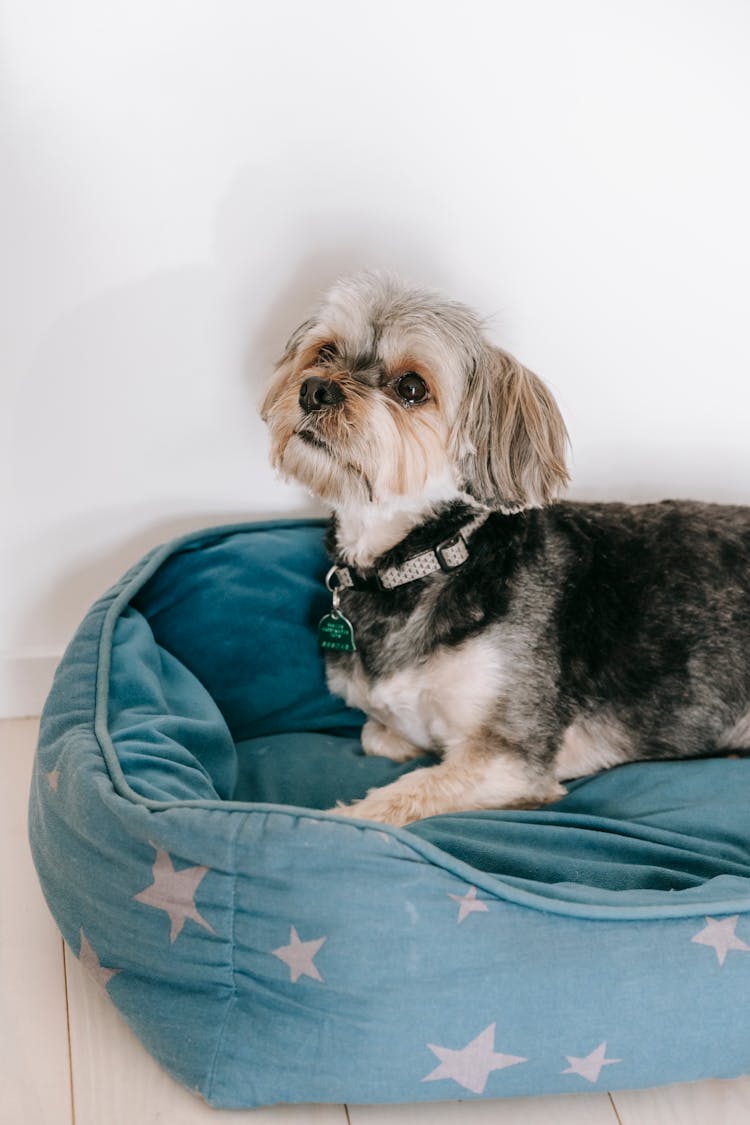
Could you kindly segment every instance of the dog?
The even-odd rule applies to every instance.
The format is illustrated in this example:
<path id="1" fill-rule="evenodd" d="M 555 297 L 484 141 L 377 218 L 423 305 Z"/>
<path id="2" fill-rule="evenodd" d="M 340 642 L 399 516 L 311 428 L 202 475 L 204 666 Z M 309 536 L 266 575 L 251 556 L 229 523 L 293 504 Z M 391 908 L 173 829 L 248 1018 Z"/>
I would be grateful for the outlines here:
<path id="1" fill-rule="evenodd" d="M 440 759 L 435 765 L 416 768 L 336 813 L 400 826 L 433 815 L 472 810 L 539 807 L 565 795 L 563 782 L 639 759 L 668 759 L 715 755 L 750 746 L 750 508 L 676 500 L 639 505 L 564 502 L 556 499 L 568 481 L 566 428 L 552 394 L 538 377 L 487 339 L 480 317 L 461 304 L 376 271 L 339 280 L 290 338 L 260 409 L 270 430 L 272 463 L 283 476 L 299 481 L 334 509 L 327 541 L 333 564 L 327 580 L 334 606 L 320 625 L 330 690 L 367 714 L 361 737 L 364 751 L 404 762 L 429 751 Z"/>

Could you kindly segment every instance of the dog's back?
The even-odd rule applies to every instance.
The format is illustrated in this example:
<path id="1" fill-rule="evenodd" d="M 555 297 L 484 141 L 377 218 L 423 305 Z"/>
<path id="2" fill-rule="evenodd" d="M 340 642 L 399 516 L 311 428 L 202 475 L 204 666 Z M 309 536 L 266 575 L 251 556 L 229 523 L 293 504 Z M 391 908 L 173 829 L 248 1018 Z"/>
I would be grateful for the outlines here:
<path id="1" fill-rule="evenodd" d="M 590 712 L 607 705 L 634 737 L 634 756 L 690 756 L 750 746 L 750 508 L 678 501 L 642 505 L 557 503 L 539 514 L 548 538 L 548 552 L 560 555 L 561 581 L 557 619 L 561 692 L 567 705 Z"/>

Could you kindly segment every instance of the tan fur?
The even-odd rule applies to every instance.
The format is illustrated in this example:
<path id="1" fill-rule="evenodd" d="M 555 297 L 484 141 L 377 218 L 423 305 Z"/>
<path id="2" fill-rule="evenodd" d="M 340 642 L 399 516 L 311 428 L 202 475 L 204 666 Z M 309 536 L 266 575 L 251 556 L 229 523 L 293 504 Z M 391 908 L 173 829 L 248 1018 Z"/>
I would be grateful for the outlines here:
<path id="1" fill-rule="evenodd" d="M 445 467 L 446 425 L 435 396 L 417 409 L 408 411 L 385 389 L 376 397 L 346 370 L 326 370 L 326 377 L 340 387 L 345 399 L 340 409 L 326 412 L 325 416 L 301 417 L 298 403 L 300 386 L 308 376 L 321 373 L 315 362 L 320 348 L 327 340 L 317 335 L 311 343 L 287 351 L 277 367 L 276 374 L 261 405 L 261 417 L 268 423 L 272 437 L 271 461 L 277 470 L 306 484 L 315 494 L 334 502 L 344 500 L 352 490 L 358 499 L 366 489 L 370 497 L 382 498 L 390 494 L 402 495 L 423 489 L 429 477 Z M 301 441 L 298 435 L 306 429 L 336 452 L 336 466 L 329 455 Z M 425 364 L 408 365 L 408 359 L 398 357 L 393 378 L 407 370 L 422 370 L 428 383 L 435 384 Z M 342 466 L 348 473 L 343 477 L 339 471 Z"/>
<path id="2" fill-rule="evenodd" d="M 527 808 L 555 801 L 565 795 L 565 788 L 548 778 L 538 777 L 535 786 L 525 762 L 518 755 L 505 753 L 499 748 L 494 755 L 473 755 L 469 746 L 465 751 L 455 753 L 438 765 L 416 769 L 382 788 L 370 790 L 364 799 L 347 808 L 332 810 L 344 815 L 402 826 L 431 816 L 460 811 L 500 808 Z"/>
<path id="3" fill-rule="evenodd" d="M 569 780 L 607 769 L 633 758 L 632 738 L 624 728 L 613 719 L 601 716 L 578 719 L 568 727 L 564 733 L 562 743 L 555 761 L 555 775 L 560 780 Z"/>
<path id="4" fill-rule="evenodd" d="M 734 749 L 747 750 L 750 748 L 750 712 L 747 712 L 730 728 L 722 733 L 717 740 L 717 748 L 724 750 Z"/>
<path id="5" fill-rule="evenodd" d="M 500 496 L 508 508 L 540 506 L 550 501 L 569 480 L 565 462 L 567 431 L 554 399 L 541 380 L 506 352 L 487 345 L 469 380 L 452 436 L 452 445 L 477 497 L 488 504 Z"/>
<path id="6" fill-rule="evenodd" d="M 320 347 L 331 338 L 317 331 L 309 342 L 304 336 L 283 355 L 260 410 L 272 433 L 272 463 L 283 475 L 301 480 L 316 494 L 333 502 L 345 499 L 350 490 L 358 497 L 369 492 L 370 498 L 420 491 L 428 479 L 454 464 L 458 475 L 471 480 L 474 493 L 484 502 L 509 508 L 540 505 L 549 501 L 568 480 L 565 458 L 567 433 L 555 401 L 541 380 L 506 353 L 487 344 L 467 382 L 466 392 L 454 418 L 447 416 L 444 404 L 460 396 L 413 355 L 396 355 L 390 365 L 395 380 L 401 371 L 416 370 L 426 379 L 432 397 L 422 405 L 408 410 L 384 389 L 376 395 L 344 370 L 325 371 L 345 394 L 343 408 L 326 412 L 325 417 L 301 418 L 298 403 L 299 389 L 306 377 L 321 370 L 314 364 Z M 299 441 L 298 433 L 307 428 L 329 446 L 348 475 L 333 470 L 330 457 Z"/>
<path id="7" fill-rule="evenodd" d="M 369 718 L 365 723 L 361 732 L 361 740 L 362 748 L 365 754 L 386 757 L 397 762 L 405 762 L 421 755 L 422 751 L 412 743 L 373 718 Z"/>

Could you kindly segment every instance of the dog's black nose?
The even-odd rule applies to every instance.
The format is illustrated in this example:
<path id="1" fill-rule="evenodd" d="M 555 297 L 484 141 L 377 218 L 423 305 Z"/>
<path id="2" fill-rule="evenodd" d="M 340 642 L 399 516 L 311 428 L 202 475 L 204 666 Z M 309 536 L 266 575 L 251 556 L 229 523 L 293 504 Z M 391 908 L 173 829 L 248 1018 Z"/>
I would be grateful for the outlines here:
<path id="1" fill-rule="evenodd" d="M 339 387 L 333 381 L 318 377 L 312 376 L 307 378 L 300 388 L 299 397 L 299 403 L 303 410 L 308 413 L 325 409 L 342 401 L 344 396 Z"/>

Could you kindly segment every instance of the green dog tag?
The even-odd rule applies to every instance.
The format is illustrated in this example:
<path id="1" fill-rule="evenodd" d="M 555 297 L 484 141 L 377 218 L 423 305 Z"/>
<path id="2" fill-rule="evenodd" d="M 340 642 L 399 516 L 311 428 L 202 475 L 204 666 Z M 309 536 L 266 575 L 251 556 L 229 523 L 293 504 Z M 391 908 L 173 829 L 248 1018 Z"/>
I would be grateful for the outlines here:
<path id="1" fill-rule="evenodd" d="M 318 627 L 318 639 L 319 645 L 322 649 L 343 652 L 351 652 L 356 651 L 353 627 L 350 621 L 338 610 L 334 609 L 331 613 L 325 615 L 320 621 Z"/>

